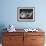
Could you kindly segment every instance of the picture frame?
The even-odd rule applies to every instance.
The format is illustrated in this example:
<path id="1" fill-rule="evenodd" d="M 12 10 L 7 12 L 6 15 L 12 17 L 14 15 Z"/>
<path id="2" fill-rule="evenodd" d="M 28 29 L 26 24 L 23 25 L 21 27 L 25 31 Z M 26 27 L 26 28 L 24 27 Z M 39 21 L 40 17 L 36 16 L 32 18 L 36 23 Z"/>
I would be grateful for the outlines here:
<path id="1" fill-rule="evenodd" d="M 34 22 L 35 20 L 35 7 L 18 7 L 17 10 L 17 21 L 24 22 Z"/>

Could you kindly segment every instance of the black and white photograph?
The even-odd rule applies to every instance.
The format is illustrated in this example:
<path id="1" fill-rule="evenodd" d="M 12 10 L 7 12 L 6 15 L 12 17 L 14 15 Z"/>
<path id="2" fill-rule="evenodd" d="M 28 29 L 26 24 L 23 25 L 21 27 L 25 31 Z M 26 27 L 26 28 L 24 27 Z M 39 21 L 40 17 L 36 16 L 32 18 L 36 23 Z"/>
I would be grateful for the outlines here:
<path id="1" fill-rule="evenodd" d="M 34 7 L 18 7 L 17 12 L 17 20 L 20 21 L 34 21 L 34 16 L 35 18 L 34 13 Z"/>

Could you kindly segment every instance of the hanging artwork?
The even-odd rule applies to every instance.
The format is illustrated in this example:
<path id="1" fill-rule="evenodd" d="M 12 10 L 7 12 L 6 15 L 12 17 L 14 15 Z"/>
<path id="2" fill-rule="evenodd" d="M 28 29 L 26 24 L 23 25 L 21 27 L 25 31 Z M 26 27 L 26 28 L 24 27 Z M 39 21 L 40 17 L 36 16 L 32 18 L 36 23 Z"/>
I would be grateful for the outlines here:
<path id="1" fill-rule="evenodd" d="M 23 22 L 31 22 L 35 21 L 35 8 L 33 7 L 18 7 L 17 10 L 17 20 Z"/>

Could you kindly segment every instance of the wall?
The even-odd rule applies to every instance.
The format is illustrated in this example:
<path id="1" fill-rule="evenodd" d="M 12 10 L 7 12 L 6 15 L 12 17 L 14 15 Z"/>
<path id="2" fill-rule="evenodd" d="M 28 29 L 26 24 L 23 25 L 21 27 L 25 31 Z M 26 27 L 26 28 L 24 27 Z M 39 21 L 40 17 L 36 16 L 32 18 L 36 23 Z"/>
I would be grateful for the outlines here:
<path id="1" fill-rule="evenodd" d="M 6 26 L 10 24 L 16 25 L 14 26 L 17 28 L 23 28 L 36 27 L 42 27 L 46 28 L 46 4 L 45 6 L 46 2 L 45 0 L 40 1 L 42 0 L 1 0 L 1 11 L 0 20 L 0 24 L 2 24 Z M 35 7 L 35 22 L 18 22 L 17 19 L 17 7 L 24 7 L 22 6 L 27 7 L 33 7 L 31 6 Z"/>

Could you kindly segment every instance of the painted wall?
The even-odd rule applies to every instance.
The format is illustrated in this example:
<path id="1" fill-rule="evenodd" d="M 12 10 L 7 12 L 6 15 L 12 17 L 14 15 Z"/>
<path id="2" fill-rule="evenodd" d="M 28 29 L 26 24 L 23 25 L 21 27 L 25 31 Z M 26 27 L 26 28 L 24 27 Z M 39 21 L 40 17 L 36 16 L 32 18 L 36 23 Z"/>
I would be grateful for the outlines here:
<path id="1" fill-rule="evenodd" d="M 21 29 L 26 28 L 32 28 L 30 27 L 35 28 L 39 27 L 45 29 L 44 31 L 46 31 L 46 7 L 45 3 L 46 5 L 46 0 L 0 0 L 0 32 L 2 28 L 6 27 L 10 24 L 12 24 L 17 28 L 23 28 Z M 18 22 L 17 19 L 17 7 L 24 7 L 22 6 L 27 7 L 33 7 L 31 6 L 35 7 L 35 22 Z"/>

